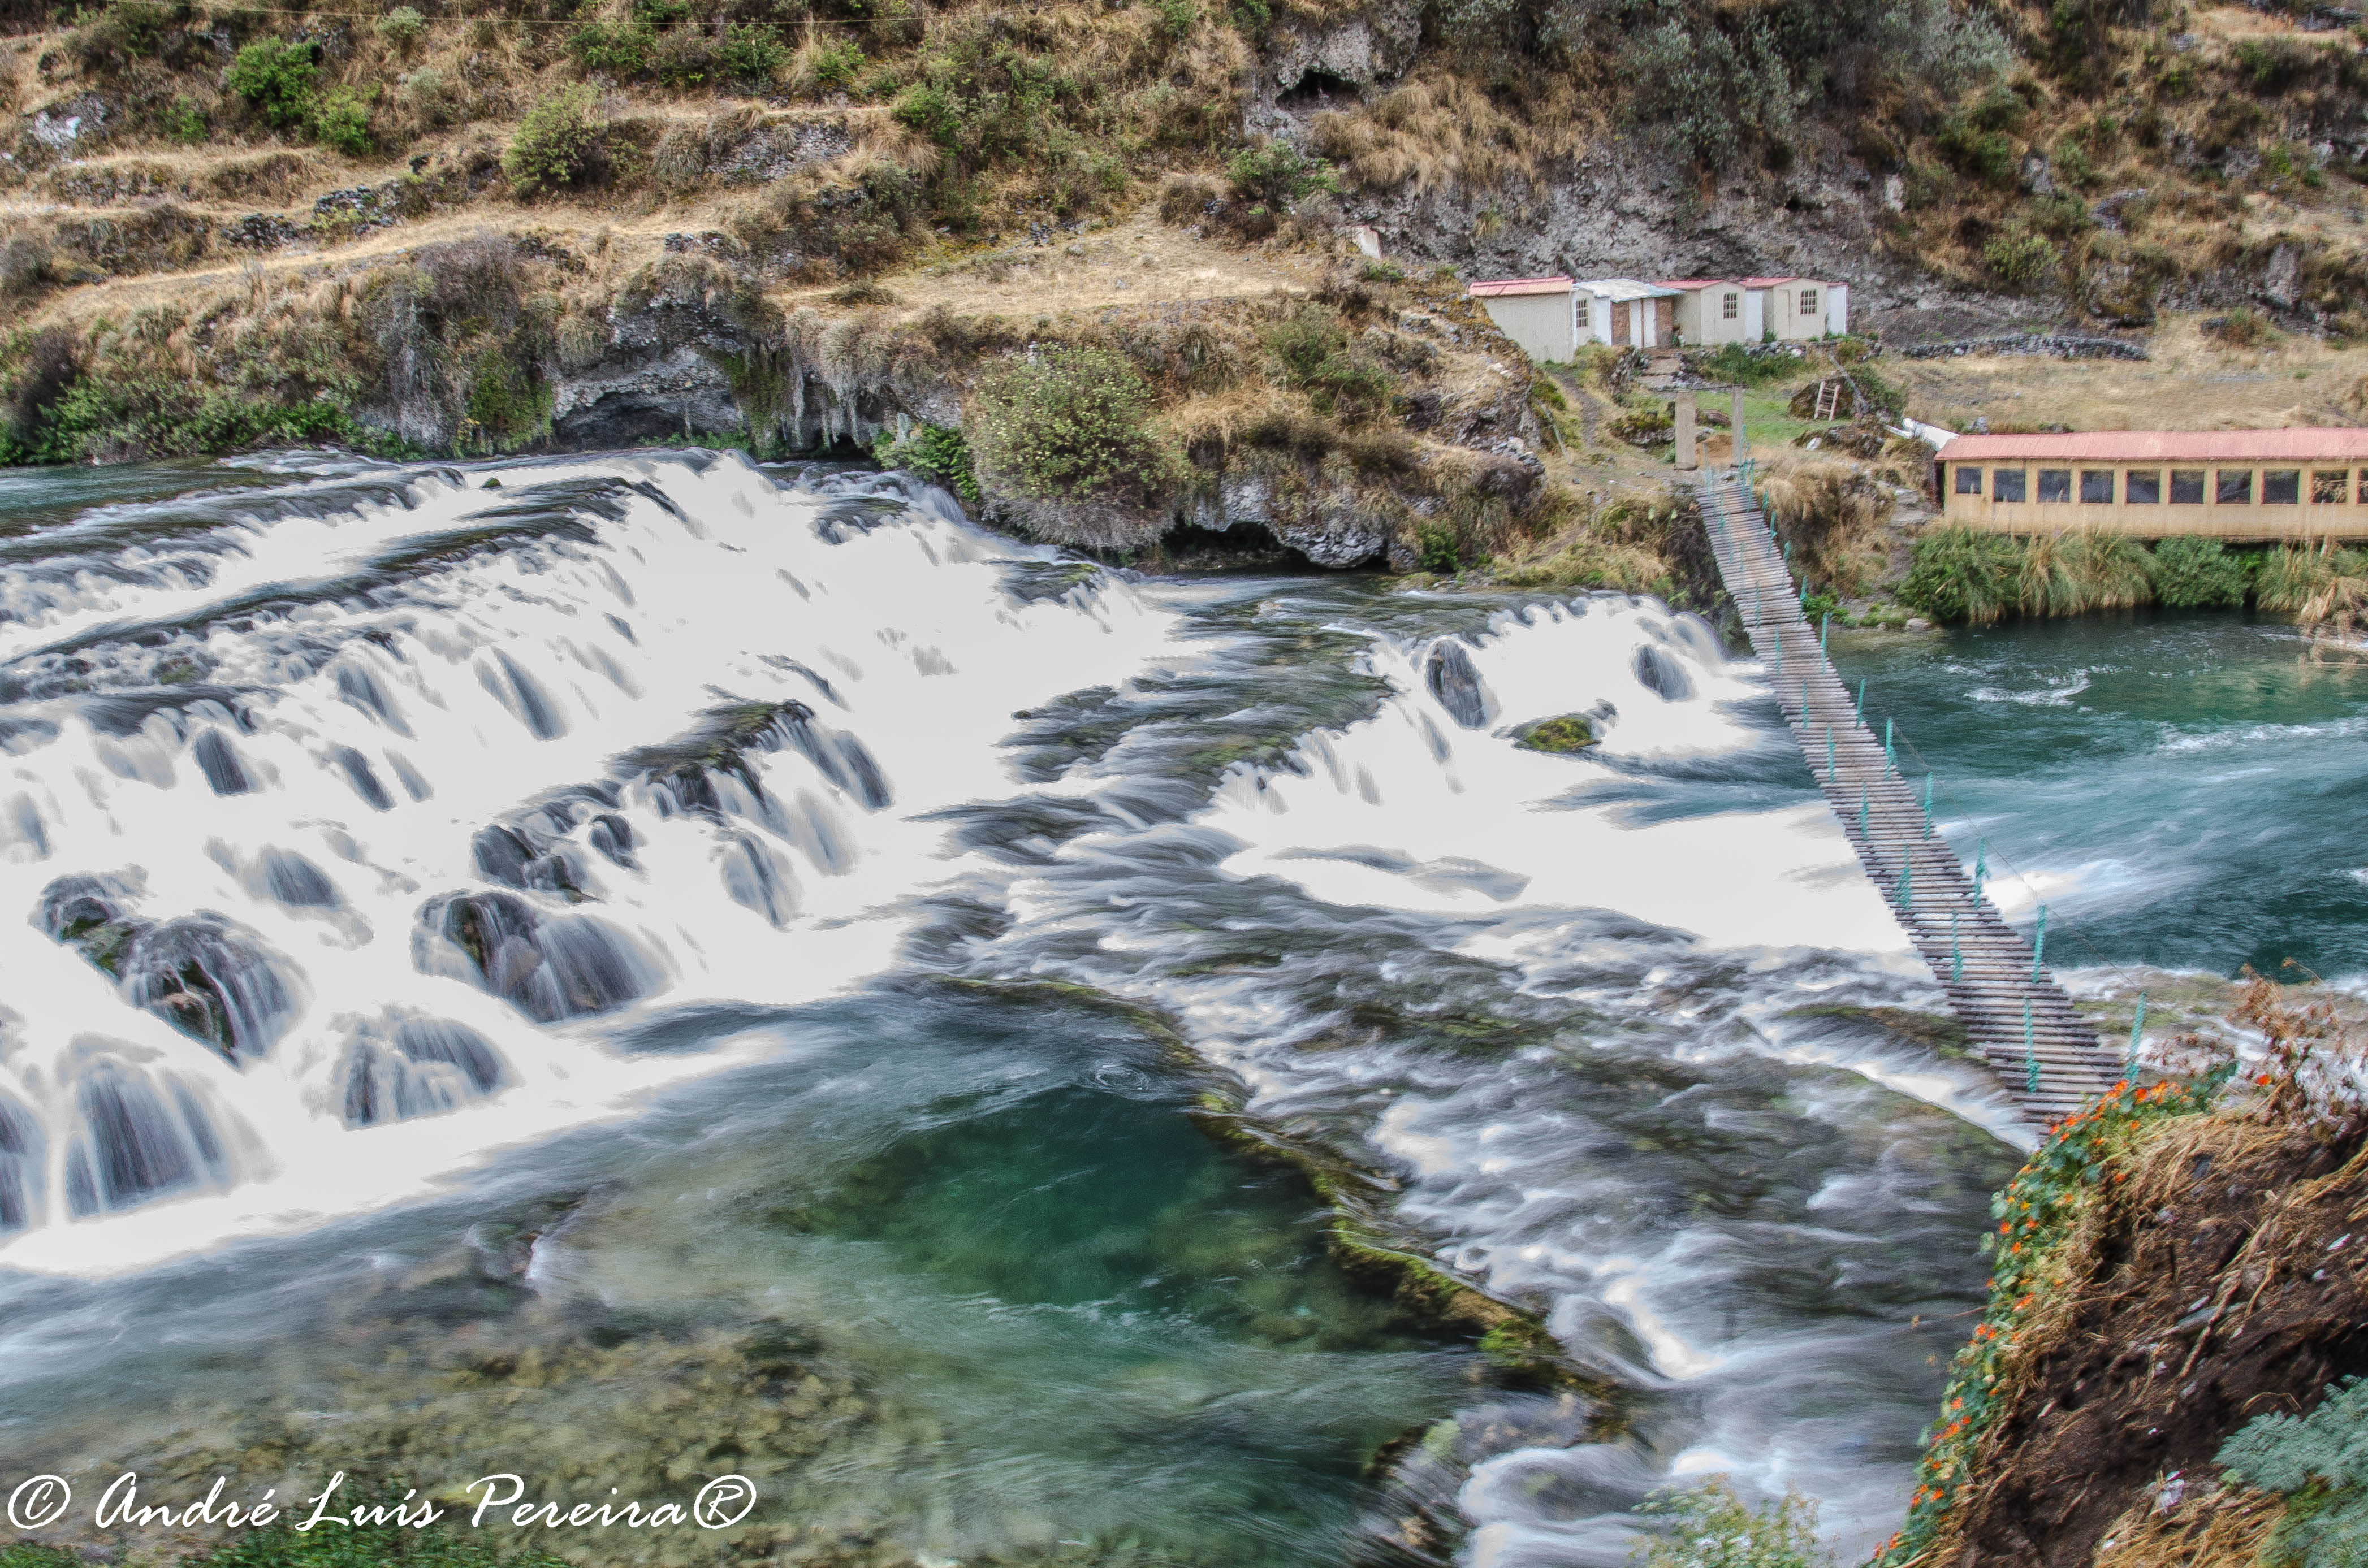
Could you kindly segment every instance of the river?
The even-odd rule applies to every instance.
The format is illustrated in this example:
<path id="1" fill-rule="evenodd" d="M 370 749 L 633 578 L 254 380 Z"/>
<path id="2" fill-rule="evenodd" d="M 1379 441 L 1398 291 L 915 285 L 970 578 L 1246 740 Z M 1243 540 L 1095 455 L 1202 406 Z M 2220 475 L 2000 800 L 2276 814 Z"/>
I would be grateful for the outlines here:
<path id="1" fill-rule="evenodd" d="M 681 1498 L 726 1471 L 756 1483 L 757 1507 L 728 1531 L 551 1531 L 541 1543 L 580 1562 L 1621 1563 L 1650 1493 L 1722 1472 L 1756 1495 L 1799 1486 L 1848 1551 L 1896 1524 L 1941 1369 L 1980 1299 L 1986 1200 L 2018 1158 L 1992 1085 L 1930 1044 L 1939 998 L 1815 793 L 1759 678 L 1698 620 L 1622 597 L 1409 591 L 1360 576 L 1137 578 L 975 530 L 943 496 L 894 476 L 661 453 L 407 469 L 328 457 L 6 475 L 0 501 L 0 1472 L 64 1474 L 85 1499 L 128 1468 L 160 1499 L 313 1487 L 334 1470 L 438 1492 L 511 1471 L 541 1499 Z M 1995 844 L 2100 960 L 2231 969 L 2272 952 L 2346 970 L 2362 888 L 2340 852 L 2360 788 L 2330 755 L 2360 720 L 2353 677 L 2275 629 L 2206 619 L 1840 641 L 1837 658 L 1934 760 L 1952 837 Z M 1358 1187 L 1395 1240 L 1544 1315 L 1568 1375 L 1543 1386 L 1330 1252 L 1313 1169 Z M 1584 713 L 1602 742 L 1575 758 L 1518 749 L 1515 725 Z"/>

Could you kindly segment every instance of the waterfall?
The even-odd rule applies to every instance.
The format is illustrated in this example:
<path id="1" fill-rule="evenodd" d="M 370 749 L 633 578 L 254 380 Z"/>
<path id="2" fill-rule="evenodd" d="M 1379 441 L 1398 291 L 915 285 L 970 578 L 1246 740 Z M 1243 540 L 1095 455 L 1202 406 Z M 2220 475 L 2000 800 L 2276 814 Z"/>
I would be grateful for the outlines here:
<path id="1" fill-rule="evenodd" d="M 813 472 L 792 482 L 730 455 L 394 469 L 301 464 L 267 488 L 110 506 L 0 547 L 0 1258 L 31 1267 L 113 1267 L 414 1192 L 518 1140 L 632 1109 L 655 1085 L 734 1060 L 632 1050 L 650 1019 L 717 1001 L 790 1005 L 837 991 L 889 966 L 927 889 L 960 870 L 931 812 L 1011 787 L 997 749 L 1013 710 L 1091 680 L 1124 681 L 1168 640 L 1176 619 L 1102 574 L 1053 597 L 1016 597 L 1009 572 L 1049 554 L 977 533 L 951 503 L 896 475 Z"/>

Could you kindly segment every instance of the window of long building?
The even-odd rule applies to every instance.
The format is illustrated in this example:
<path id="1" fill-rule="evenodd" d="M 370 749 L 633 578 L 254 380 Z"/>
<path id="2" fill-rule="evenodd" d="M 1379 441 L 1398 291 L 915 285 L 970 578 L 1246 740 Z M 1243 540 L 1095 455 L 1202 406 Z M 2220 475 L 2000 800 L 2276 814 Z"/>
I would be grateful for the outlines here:
<path id="1" fill-rule="evenodd" d="M 2266 505 L 2300 505 L 2300 470 L 2268 470 L 2262 473 L 2262 502 Z"/>
<path id="2" fill-rule="evenodd" d="M 2205 485 L 2206 476 L 2204 471 L 2171 471 L 2170 505 L 2203 505 L 2205 498 Z"/>
<path id="3" fill-rule="evenodd" d="M 2341 505 L 2346 503 L 2350 490 L 2350 470 L 2313 471 L 2311 501 L 2315 505 Z"/>
<path id="4" fill-rule="evenodd" d="M 2114 475 L 2111 470 L 2085 470 L 2080 472 L 2079 487 L 2079 498 L 2083 504 L 2110 504 L 2113 501 Z"/>
<path id="5" fill-rule="evenodd" d="M 1982 491 L 1982 473 L 1978 464 L 1955 464 L 1954 480 L 1954 493 L 1963 495 L 1979 495 Z"/>
<path id="6" fill-rule="evenodd" d="M 2057 502 L 2068 502 L 2071 497 L 2071 470 L 2039 470 L 2037 499 L 2042 503 Z"/>
<path id="7" fill-rule="evenodd" d="M 2250 470 L 2223 470 L 2216 471 L 2214 499 L 2218 505 L 2250 505 L 2252 501 L 2253 475 Z"/>
<path id="8" fill-rule="evenodd" d="M 2160 505 L 2162 497 L 2160 471 L 2130 471 L 2126 476 L 2124 491 L 2126 505 Z"/>
<path id="9" fill-rule="evenodd" d="M 2023 502 L 2026 498 L 2026 474 L 2024 470 L 1999 468 L 1992 472 L 1992 499 L 1998 502 Z"/>

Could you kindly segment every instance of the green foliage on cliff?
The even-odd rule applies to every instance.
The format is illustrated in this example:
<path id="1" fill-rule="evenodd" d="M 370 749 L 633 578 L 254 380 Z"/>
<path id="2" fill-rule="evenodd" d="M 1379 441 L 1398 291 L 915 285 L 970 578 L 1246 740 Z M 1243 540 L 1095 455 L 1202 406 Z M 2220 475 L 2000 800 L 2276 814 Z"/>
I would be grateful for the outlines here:
<path id="1" fill-rule="evenodd" d="M 225 77 L 225 84 L 275 128 L 286 129 L 304 122 L 312 109 L 313 84 L 318 74 L 317 51 L 313 44 L 265 39 L 244 46 L 237 53 Z"/>
<path id="2" fill-rule="evenodd" d="M 960 430 L 925 424 L 916 426 L 901 441 L 883 433 L 874 447 L 874 458 L 882 467 L 906 470 L 953 493 L 966 507 L 975 510 L 983 501 L 968 444 Z"/>
<path id="3" fill-rule="evenodd" d="M 2014 540 L 2006 536 L 1960 527 L 1930 530 L 1917 540 L 1912 569 L 1898 591 L 1900 599 L 1942 621 L 1983 625 L 1996 620 L 2015 603 L 2014 583 L 2021 555 Z"/>
<path id="4" fill-rule="evenodd" d="M 593 114 L 598 95 L 590 85 L 580 84 L 562 89 L 540 100 L 529 110 L 501 161 L 503 171 L 521 196 L 530 196 L 572 186 L 589 172 L 600 153 L 603 129 Z"/>
<path id="5" fill-rule="evenodd" d="M 1054 500 L 1142 499 L 1165 490 L 1176 460 L 1151 427 L 1154 396 L 1141 371 L 1122 354 L 1088 347 L 1053 347 L 992 368 L 979 378 L 973 391 L 973 448 L 981 471 L 1022 495 Z"/>
<path id="6" fill-rule="evenodd" d="M 1873 1560 L 1872 1568 L 1905 1568 L 1932 1543 L 1963 1489 L 1972 1480 L 1984 1433 L 2012 1390 L 2009 1357 L 2043 1299 L 2062 1289 L 2055 1266 L 2083 1209 L 2123 1168 L 2144 1135 L 2166 1119 L 2197 1114 L 2211 1108 L 2226 1073 L 2189 1084 L 2165 1082 L 2139 1089 L 2126 1084 L 2057 1126 L 1990 1206 L 1998 1228 L 1983 1237 L 1983 1249 L 1995 1258 L 1987 1309 L 1970 1341 L 1953 1358 L 1938 1420 L 1928 1433 L 1907 1520 Z"/>
<path id="7" fill-rule="evenodd" d="M 2368 1381 L 2351 1376 L 2334 1387 L 2306 1417 L 2275 1412 L 2257 1416 L 2222 1446 L 2215 1457 L 2228 1479 L 2288 1498 L 2288 1505 L 2264 1560 L 2321 1568 L 2368 1562 Z"/>

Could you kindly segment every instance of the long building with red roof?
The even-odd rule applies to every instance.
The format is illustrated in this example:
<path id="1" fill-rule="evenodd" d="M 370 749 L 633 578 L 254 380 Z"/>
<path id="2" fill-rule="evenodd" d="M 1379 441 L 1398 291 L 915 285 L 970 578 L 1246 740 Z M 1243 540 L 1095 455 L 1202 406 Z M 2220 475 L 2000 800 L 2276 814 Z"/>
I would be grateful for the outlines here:
<path id="1" fill-rule="evenodd" d="M 1955 437 L 1940 448 L 1936 467 L 1945 522 L 2022 535 L 2095 529 L 2144 538 L 2197 535 L 2249 542 L 2368 536 L 2368 430 L 2351 426 L 2197 432 L 2122 431 Z"/>

